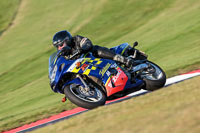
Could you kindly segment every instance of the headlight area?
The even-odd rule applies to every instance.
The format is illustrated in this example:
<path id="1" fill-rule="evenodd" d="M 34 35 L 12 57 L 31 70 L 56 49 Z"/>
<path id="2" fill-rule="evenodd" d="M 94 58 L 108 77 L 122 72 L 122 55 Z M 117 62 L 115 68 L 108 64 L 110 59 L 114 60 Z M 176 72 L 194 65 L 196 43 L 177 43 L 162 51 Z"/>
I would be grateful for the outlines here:
<path id="1" fill-rule="evenodd" d="M 57 65 L 55 65 L 55 67 L 53 69 L 52 73 L 50 75 L 50 83 L 51 83 L 55 80 L 56 74 L 58 67 L 57 69 Z"/>

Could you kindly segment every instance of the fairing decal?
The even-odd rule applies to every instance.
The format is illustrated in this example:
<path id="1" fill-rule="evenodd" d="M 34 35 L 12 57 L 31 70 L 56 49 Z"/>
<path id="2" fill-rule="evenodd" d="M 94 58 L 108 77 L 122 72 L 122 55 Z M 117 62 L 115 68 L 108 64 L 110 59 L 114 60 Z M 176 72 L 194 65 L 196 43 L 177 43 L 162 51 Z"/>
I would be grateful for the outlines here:
<path id="1" fill-rule="evenodd" d="M 108 79 L 105 85 L 107 92 L 107 96 L 109 96 L 115 93 L 123 90 L 127 82 L 128 78 L 124 72 L 118 67 L 117 70 L 118 72 L 116 76 L 112 76 L 109 78 Z"/>
<path id="2" fill-rule="evenodd" d="M 79 58 L 81 59 L 77 59 L 68 69 L 67 72 L 73 72 L 77 73 L 80 69 L 76 69 L 76 64 L 79 62 L 81 62 L 85 59 L 87 58 Z"/>
<path id="3" fill-rule="evenodd" d="M 92 58 L 79 58 L 81 59 L 77 59 L 70 67 L 67 71 L 68 72 L 78 73 L 82 73 L 86 75 L 89 75 L 91 71 L 92 70 L 96 70 L 96 65 L 98 65 L 102 63 L 103 62 L 99 59 L 101 58 L 90 59 Z M 80 61 L 80 67 L 77 68 L 77 65 L 75 64 L 79 63 Z"/>

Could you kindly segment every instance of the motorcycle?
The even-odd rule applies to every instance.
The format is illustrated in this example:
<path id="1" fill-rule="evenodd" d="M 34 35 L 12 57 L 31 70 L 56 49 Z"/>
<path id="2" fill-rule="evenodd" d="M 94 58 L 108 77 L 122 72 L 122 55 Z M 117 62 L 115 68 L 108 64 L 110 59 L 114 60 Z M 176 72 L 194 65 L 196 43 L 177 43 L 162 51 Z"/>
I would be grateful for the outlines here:
<path id="1" fill-rule="evenodd" d="M 65 94 L 65 98 L 69 99 L 73 103 L 79 106 L 84 108 L 91 109 L 104 105 L 106 101 L 124 96 L 132 92 L 137 91 L 141 89 L 145 89 L 151 91 L 153 91 L 163 87 L 166 81 L 166 76 L 164 71 L 156 64 L 148 60 L 147 59 L 147 55 L 141 51 L 135 48 L 138 44 L 136 41 L 133 46 L 134 52 L 130 54 L 126 55 L 134 60 L 134 66 L 127 67 L 120 63 L 109 59 L 97 58 L 93 56 L 91 52 L 85 53 L 81 53 L 77 50 L 74 54 L 65 56 L 60 56 L 59 52 L 51 55 L 49 59 L 49 73 L 50 85 L 53 91 L 57 93 Z M 124 43 L 118 46 L 109 49 L 117 54 L 123 55 L 127 54 L 126 49 L 131 47 L 128 43 Z"/>

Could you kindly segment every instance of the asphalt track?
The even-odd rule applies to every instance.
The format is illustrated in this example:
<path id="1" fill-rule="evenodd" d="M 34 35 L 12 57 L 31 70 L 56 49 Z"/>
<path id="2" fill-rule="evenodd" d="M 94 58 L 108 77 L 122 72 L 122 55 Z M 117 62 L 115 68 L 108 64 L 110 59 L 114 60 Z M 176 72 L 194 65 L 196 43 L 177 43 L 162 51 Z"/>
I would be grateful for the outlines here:
<path id="1" fill-rule="evenodd" d="M 72 117 L 79 114 L 89 111 L 88 109 L 84 109 L 84 108 L 79 107 L 68 111 L 63 112 L 57 115 L 49 117 L 49 118 L 37 121 L 30 124 L 25 125 L 9 131 L 3 132 L 6 133 L 22 133 L 31 131 L 57 122 L 60 121 L 71 118 Z M 170 78 L 168 78 L 166 82 L 165 87 L 191 78 L 200 75 L 200 69 L 195 71 L 194 71 L 180 75 Z M 121 98 L 113 100 L 113 101 L 106 102 L 106 105 L 112 104 L 118 102 L 119 102 L 135 97 L 148 93 L 150 92 L 145 90 L 142 90 L 135 92 Z"/>

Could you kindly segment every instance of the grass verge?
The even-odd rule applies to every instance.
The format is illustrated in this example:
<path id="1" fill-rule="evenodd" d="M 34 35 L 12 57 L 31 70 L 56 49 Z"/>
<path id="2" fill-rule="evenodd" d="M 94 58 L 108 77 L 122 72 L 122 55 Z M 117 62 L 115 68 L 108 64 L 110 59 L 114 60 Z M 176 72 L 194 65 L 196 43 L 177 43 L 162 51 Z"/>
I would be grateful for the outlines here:
<path id="1" fill-rule="evenodd" d="M 14 19 L 17 13 L 17 10 L 19 6 L 21 0 L 8 0 L 10 1 L 5 0 L 1 0 L 0 3 L 0 10 L 1 8 L 0 13 L 0 37 L 1 35 L 12 23 L 12 22 Z"/>

